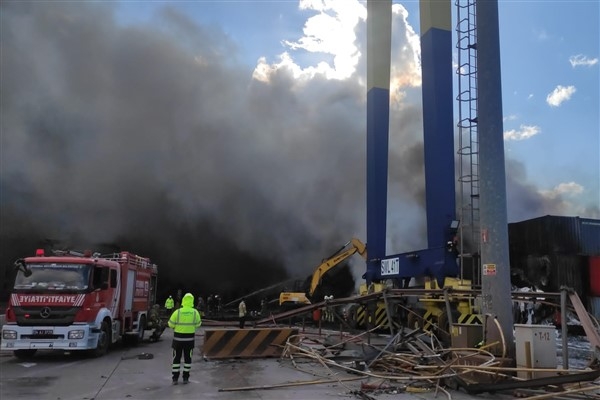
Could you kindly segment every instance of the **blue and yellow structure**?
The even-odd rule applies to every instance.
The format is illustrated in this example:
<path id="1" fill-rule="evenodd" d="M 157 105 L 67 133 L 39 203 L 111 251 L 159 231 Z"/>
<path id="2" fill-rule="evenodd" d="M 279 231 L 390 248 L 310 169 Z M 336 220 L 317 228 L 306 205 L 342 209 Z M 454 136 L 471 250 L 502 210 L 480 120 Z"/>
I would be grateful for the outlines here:
<path id="1" fill-rule="evenodd" d="M 420 0 L 420 13 L 423 125 L 427 228 L 427 248 L 395 255 L 386 255 L 386 239 L 389 115 L 392 4 L 391 0 L 367 0 L 367 9 L 367 227 L 368 259 L 366 272 L 363 277 L 367 285 L 386 280 L 394 281 L 396 286 L 406 285 L 409 279 L 415 277 L 433 277 L 436 281 L 436 287 L 445 287 L 446 277 L 456 277 L 459 272 L 455 237 L 457 228 L 454 149 L 452 42 L 452 17 L 450 0 Z M 445 307 L 439 307 L 437 302 L 430 298 L 423 309 L 428 315 L 424 321 L 438 323 L 447 317 Z M 378 304 L 372 319 L 365 316 L 364 308 L 357 311 L 357 322 L 370 320 L 378 325 L 394 325 L 395 321 L 387 321 L 382 305 Z M 453 299 L 453 305 L 468 305 L 469 310 L 456 310 L 461 314 L 462 322 L 481 322 L 468 303 Z"/>
<path id="2" fill-rule="evenodd" d="M 423 87 L 423 105 L 427 230 L 427 248 L 406 253 L 393 255 L 386 255 L 386 230 L 388 159 L 390 63 L 392 5 L 390 0 L 367 0 L 367 81 L 368 85 L 367 100 L 367 238 L 369 259 L 364 277 L 368 284 L 385 280 L 405 282 L 414 277 L 433 276 L 442 284 L 445 277 L 458 275 L 457 254 L 446 246 L 452 242 L 457 230 L 456 215 L 454 160 L 453 118 L 451 8 L 449 0 L 420 0 L 422 35 L 421 40 Z"/>
<path id="3" fill-rule="evenodd" d="M 444 247 L 448 238 L 446 232 L 452 221 L 456 219 L 454 152 L 453 90 L 452 51 L 452 31 L 451 0 L 420 0 L 421 57 L 422 67 L 422 94 L 424 150 L 427 228 L 428 248 Z"/>
<path id="4" fill-rule="evenodd" d="M 389 123 L 390 82 L 391 48 L 391 0 L 368 0 L 367 5 L 367 130 L 367 176 L 366 180 L 367 188 L 367 237 L 369 260 L 377 260 L 386 256 L 387 198 Z M 379 268 L 376 261 L 367 261 L 367 272 Z"/>

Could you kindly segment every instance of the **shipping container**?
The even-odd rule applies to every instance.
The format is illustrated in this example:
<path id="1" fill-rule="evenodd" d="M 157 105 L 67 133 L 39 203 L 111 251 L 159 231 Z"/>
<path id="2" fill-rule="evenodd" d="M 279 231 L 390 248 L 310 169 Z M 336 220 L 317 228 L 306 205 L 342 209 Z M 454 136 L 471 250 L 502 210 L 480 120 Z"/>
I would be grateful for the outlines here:
<path id="1" fill-rule="evenodd" d="M 532 286 L 545 291 L 557 292 L 563 286 L 573 288 L 585 302 L 589 296 L 600 297 L 600 242 L 600 221 L 586 218 L 554 216 L 548 215 L 533 219 L 509 224 L 509 250 L 512 284 L 519 287 Z"/>
<path id="2" fill-rule="evenodd" d="M 509 224 L 508 228 L 509 232 L 509 248 L 511 253 L 524 254 L 533 254 L 542 255 L 554 253 L 571 254 L 582 254 L 581 249 L 581 240 L 580 219 L 577 217 L 546 216 L 528 220 Z"/>
<path id="3" fill-rule="evenodd" d="M 574 289 L 584 300 L 589 293 L 588 276 L 587 257 L 577 255 L 553 254 L 542 255 L 520 254 L 511 253 L 510 257 L 511 269 L 511 280 L 513 285 L 521 287 L 526 286 L 533 286 L 538 289 L 549 292 L 558 292 L 562 285 Z"/>
<path id="4" fill-rule="evenodd" d="M 589 311 L 596 319 L 600 319 L 600 297 L 594 297 L 590 296 L 588 300 L 589 306 Z"/>
<path id="5" fill-rule="evenodd" d="M 600 297 L 600 256 L 590 256 L 588 259 L 589 276 L 589 280 L 590 296 Z"/>
<path id="6" fill-rule="evenodd" d="M 581 253 L 585 255 L 594 256 L 600 256 L 600 220 L 589 219 L 585 218 L 580 218 L 581 228 L 580 226 L 581 234 Z"/>
<path id="7" fill-rule="evenodd" d="M 600 220 L 587 218 L 556 216 L 549 215 L 533 219 L 508 224 L 510 252 L 537 254 L 561 253 L 566 254 L 575 254 L 596 256 L 600 255 Z"/>

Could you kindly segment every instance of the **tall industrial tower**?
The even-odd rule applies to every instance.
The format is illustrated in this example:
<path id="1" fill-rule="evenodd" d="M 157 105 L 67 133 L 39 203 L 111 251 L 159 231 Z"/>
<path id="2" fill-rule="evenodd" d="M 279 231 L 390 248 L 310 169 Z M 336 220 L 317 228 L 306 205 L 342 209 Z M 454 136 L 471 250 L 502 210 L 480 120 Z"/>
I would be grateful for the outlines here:
<path id="1" fill-rule="evenodd" d="M 473 251 L 481 253 L 482 312 L 498 319 L 505 339 L 509 357 L 514 357 L 512 305 L 511 301 L 503 137 L 498 10 L 497 0 L 456 0 L 460 20 L 456 23 L 459 37 L 458 49 L 469 58 L 459 69 L 459 139 L 458 150 L 460 162 L 459 179 L 459 208 L 455 204 L 456 182 L 454 174 L 454 142 L 451 25 L 451 0 L 420 0 L 424 137 L 428 249 L 390 256 L 385 253 L 386 234 L 389 113 L 389 83 L 391 40 L 391 0 L 368 0 L 367 39 L 367 242 L 369 246 L 369 259 L 365 276 L 367 282 L 385 279 L 401 280 L 415 273 L 424 273 L 438 277 L 454 272 L 453 260 L 444 249 L 449 236 L 456 227 L 456 212 L 469 225 Z M 462 85 L 464 72 L 467 67 L 467 90 Z M 467 9 L 468 21 L 464 21 L 460 13 Z M 470 192 L 465 206 L 465 184 Z M 463 240 L 466 232 L 463 226 L 459 231 Z M 466 117 L 462 108 L 465 104 L 469 109 Z"/>

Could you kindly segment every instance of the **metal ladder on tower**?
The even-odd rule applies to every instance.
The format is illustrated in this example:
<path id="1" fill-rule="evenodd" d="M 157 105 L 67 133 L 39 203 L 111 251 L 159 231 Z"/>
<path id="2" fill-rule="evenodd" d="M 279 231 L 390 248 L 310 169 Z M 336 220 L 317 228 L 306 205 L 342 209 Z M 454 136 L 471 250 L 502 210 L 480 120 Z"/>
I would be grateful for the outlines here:
<path id="1" fill-rule="evenodd" d="M 456 0 L 457 20 L 456 30 L 457 36 L 457 51 L 458 67 L 456 72 L 457 76 L 458 130 L 458 180 L 459 184 L 458 193 L 458 212 L 461 223 L 459 228 L 460 262 L 461 279 L 468 272 L 473 285 L 480 285 L 481 281 L 480 272 L 480 217 L 479 194 L 480 187 L 479 172 L 479 159 L 477 113 L 477 42 L 475 0 Z"/>

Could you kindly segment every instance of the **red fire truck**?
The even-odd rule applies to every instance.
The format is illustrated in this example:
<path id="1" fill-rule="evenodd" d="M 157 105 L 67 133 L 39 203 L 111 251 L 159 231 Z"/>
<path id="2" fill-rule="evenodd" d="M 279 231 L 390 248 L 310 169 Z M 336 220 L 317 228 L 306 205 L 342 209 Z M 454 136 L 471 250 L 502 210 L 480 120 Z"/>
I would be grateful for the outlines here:
<path id="1" fill-rule="evenodd" d="M 2 327 L 2 337 L 0 351 L 13 351 L 18 358 L 31 358 L 38 349 L 73 351 L 85 350 L 98 357 L 106 353 L 110 345 L 119 340 L 135 343 L 143 339 L 150 309 L 156 299 L 157 267 L 149 259 L 126 252 L 104 255 L 96 253 L 56 252 L 46 257 L 43 250 L 37 250 L 35 256 L 17 260 L 14 267 L 18 270 L 6 314 L 6 323 Z"/>

